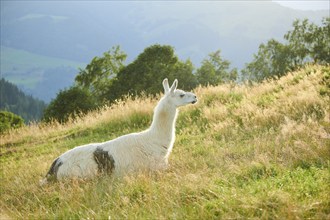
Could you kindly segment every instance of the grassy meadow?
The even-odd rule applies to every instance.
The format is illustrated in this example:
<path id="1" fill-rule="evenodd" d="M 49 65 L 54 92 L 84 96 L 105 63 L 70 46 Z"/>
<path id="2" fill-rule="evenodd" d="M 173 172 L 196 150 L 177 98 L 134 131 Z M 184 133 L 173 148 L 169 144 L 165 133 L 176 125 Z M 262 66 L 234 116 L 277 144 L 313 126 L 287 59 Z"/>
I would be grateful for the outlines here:
<path id="1" fill-rule="evenodd" d="M 13 131 L 1 137 L 0 159 L 1 180 L 0 219 L 238 219 L 330 219 L 330 196 L 329 192 L 330 174 L 330 68 L 322 66 L 307 66 L 302 69 L 278 79 L 252 85 L 246 84 L 241 85 L 227 84 L 215 87 L 197 88 L 195 92 L 199 99 L 198 104 L 181 107 L 176 128 L 176 141 L 169 160 L 170 166 L 168 170 L 157 173 L 142 173 L 119 179 L 101 177 L 91 180 L 71 180 L 55 183 L 40 187 L 39 182 L 48 170 L 51 163 L 60 154 L 78 145 L 109 140 L 121 135 L 146 129 L 151 123 L 153 109 L 157 102 L 157 98 L 127 99 L 64 125 L 54 123 L 50 125 L 36 124 Z"/>

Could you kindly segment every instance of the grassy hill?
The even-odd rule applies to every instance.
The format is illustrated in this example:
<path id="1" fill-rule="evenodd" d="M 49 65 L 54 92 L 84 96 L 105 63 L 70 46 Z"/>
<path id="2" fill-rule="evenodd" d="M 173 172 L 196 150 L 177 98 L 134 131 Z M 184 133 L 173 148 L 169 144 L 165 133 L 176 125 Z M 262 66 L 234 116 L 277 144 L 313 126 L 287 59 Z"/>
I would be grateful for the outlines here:
<path id="1" fill-rule="evenodd" d="M 64 125 L 56 124 L 48 125 L 38 124 L 23 128 L 1 137 L 1 183 L 0 217 L 10 217 L 14 219 L 48 219 L 52 218 L 93 219 L 146 219 L 226 219 L 230 218 L 281 219 L 328 219 L 330 215 L 329 179 L 330 175 L 330 138 L 329 103 L 330 67 L 308 66 L 282 78 L 253 85 L 234 85 L 228 84 L 216 87 L 200 88 L 195 90 L 199 100 L 198 104 L 182 108 L 177 122 L 176 141 L 169 162 L 171 167 L 163 172 L 150 174 L 146 173 L 114 180 L 107 177 L 84 181 L 72 180 L 40 187 L 38 182 L 46 172 L 54 158 L 69 149 L 85 143 L 105 141 L 127 133 L 141 130 L 147 128 L 151 121 L 153 108 L 158 100 L 147 98 L 120 102 L 115 106 L 91 113 L 85 117 Z"/>

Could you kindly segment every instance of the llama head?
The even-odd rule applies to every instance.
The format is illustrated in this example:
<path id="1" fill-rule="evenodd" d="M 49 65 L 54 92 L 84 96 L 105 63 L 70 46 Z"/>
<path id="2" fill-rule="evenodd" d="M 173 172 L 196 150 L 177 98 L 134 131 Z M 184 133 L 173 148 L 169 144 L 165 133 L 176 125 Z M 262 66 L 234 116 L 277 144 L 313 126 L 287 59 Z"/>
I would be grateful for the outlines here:
<path id="1" fill-rule="evenodd" d="M 195 94 L 190 92 L 186 92 L 182 90 L 178 89 L 176 89 L 177 87 L 178 81 L 179 80 L 175 79 L 171 87 L 169 87 L 168 80 L 166 77 L 163 81 L 164 92 L 166 99 L 167 97 L 168 102 L 172 104 L 176 107 L 182 106 L 192 103 L 190 104 L 194 104 L 197 102 L 197 98 Z"/>

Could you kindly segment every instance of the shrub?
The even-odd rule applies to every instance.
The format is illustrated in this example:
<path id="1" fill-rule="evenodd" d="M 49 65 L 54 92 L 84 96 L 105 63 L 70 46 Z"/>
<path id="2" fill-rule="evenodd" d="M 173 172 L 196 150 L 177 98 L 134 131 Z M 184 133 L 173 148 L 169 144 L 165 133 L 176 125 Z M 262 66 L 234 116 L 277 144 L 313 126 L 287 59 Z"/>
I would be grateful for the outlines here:
<path id="1" fill-rule="evenodd" d="M 45 109 L 43 119 L 44 121 L 48 122 L 52 120 L 55 120 L 61 123 L 67 122 L 70 118 L 74 118 L 81 114 L 84 114 L 91 110 L 96 108 L 96 103 L 91 93 L 87 90 L 76 87 L 72 87 L 67 90 L 60 91 L 56 98 L 57 99 L 52 100 L 48 107 Z"/>
<path id="2" fill-rule="evenodd" d="M 24 120 L 19 116 L 7 111 L 0 111 L 0 134 L 1 134 L 13 128 L 18 128 L 24 125 Z"/>

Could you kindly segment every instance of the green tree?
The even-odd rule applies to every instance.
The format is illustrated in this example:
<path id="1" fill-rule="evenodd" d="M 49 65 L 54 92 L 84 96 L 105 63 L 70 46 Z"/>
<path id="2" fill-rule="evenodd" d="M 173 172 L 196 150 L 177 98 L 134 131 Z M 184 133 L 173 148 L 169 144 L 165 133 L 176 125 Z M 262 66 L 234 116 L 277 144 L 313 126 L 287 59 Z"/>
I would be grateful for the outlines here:
<path id="1" fill-rule="evenodd" d="M 316 62 L 322 64 L 330 64 L 330 17 L 328 17 L 323 19 L 322 23 L 323 25 L 319 27 L 316 26 L 316 28 L 314 32 L 314 45 L 312 39 L 311 41 L 313 45 L 311 52 L 311 55 L 315 61 Z"/>
<path id="2" fill-rule="evenodd" d="M 194 69 L 193 63 L 192 63 L 189 59 L 184 62 L 178 62 L 175 64 L 173 72 L 169 74 L 168 78 L 172 80 L 177 79 L 179 80 L 180 85 L 179 87 L 183 89 L 188 91 L 193 89 L 198 85 L 198 81 L 196 77 L 193 73 Z"/>
<path id="3" fill-rule="evenodd" d="M 298 20 L 294 21 L 292 30 L 285 34 L 284 39 L 287 40 L 291 50 L 294 56 L 293 57 L 295 64 L 298 66 L 303 63 L 311 61 L 317 63 L 323 64 L 330 63 L 330 17 L 322 19 L 322 25 L 318 26 L 313 23 L 309 23 L 308 19 L 302 20 L 303 21 Z"/>
<path id="4" fill-rule="evenodd" d="M 258 53 L 254 55 L 253 61 L 247 64 L 245 68 L 242 71 L 243 76 L 247 79 L 257 81 L 263 80 L 265 78 L 284 75 L 288 72 L 300 67 L 309 62 L 324 64 L 330 64 L 330 18 L 324 18 L 320 27 L 310 22 L 306 19 L 302 21 L 298 20 L 294 21 L 293 26 L 293 30 L 288 31 L 284 36 L 285 42 L 281 43 L 273 39 L 269 40 L 266 44 L 261 44 L 259 47 Z"/>
<path id="5" fill-rule="evenodd" d="M 125 67 L 117 74 L 117 78 L 109 88 L 108 97 L 112 100 L 116 99 L 126 94 L 139 95 L 143 92 L 147 94 L 155 94 L 162 91 L 160 84 L 165 77 L 169 78 L 170 82 L 176 78 L 183 79 L 180 83 L 181 88 L 185 88 L 190 89 L 196 86 L 196 80 L 192 72 L 193 68 L 191 61 L 183 62 L 179 61 L 178 57 L 175 55 L 174 50 L 171 46 L 165 45 L 164 46 L 156 44 L 147 48 L 139 55 L 135 61 Z"/>
<path id="6" fill-rule="evenodd" d="M 7 131 L 11 129 L 15 129 L 23 126 L 24 124 L 24 120 L 19 116 L 11 112 L 5 111 L 0 111 L 0 134 L 4 133 Z"/>
<path id="7" fill-rule="evenodd" d="M 298 60 L 294 59 L 295 55 L 291 51 L 290 47 L 279 42 L 273 39 L 264 44 L 260 44 L 258 52 L 254 57 L 254 60 L 246 65 L 245 69 L 241 70 L 245 78 L 252 81 L 260 81 L 265 78 L 276 76 L 281 76 L 294 68 L 297 64 Z"/>
<path id="8" fill-rule="evenodd" d="M 103 104 L 103 102 L 106 98 L 105 93 L 107 89 L 111 84 L 112 79 L 116 77 L 118 72 L 124 67 L 124 63 L 126 59 L 127 55 L 122 51 L 121 51 L 119 46 L 115 46 L 117 47 L 112 47 L 112 49 L 104 53 L 102 57 L 94 57 L 91 62 L 87 65 L 85 69 L 80 69 L 80 71 L 76 77 L 75 80 L 78 86 L 85 89 L 88 89 L 98 102 L 98 104 Z"/>
<path id="9" fill-rule="evenodd" d="M 51 101 L 51 102 L 45 110 L 44 113 L 43 120 L 47 122 L 52 121 L 50 120 L 55 120 L 61 123 L 67 122 L 70 117 L 74 118 L 79 115 L 87 113 L 87 112 L 96 108 L 96 103 L 94 97 L 88 90 L 77 87 L 72 87 L 68 89 L 60 91 L 55 99 Z"/>
<path id="10" fill-rule="evenodd" d="M 208 58 L 207 58 L 202 61 L 202 65 L 197 71 L 196 75 L 197 79 L 200 84 L 205 86 L 208 85 L 216 85 L 227 82 L 234 81 L 237 79 L 237 70 L 236 68 L 229 70 L 230 66 L 230 61 L 226 60 L 221 57 L 221 52 L 222 51 L 218 50 L 216 52 L 212 53 L 209 54 Z"/>

